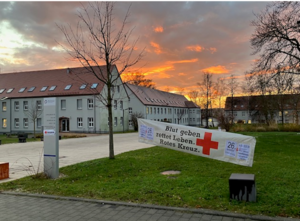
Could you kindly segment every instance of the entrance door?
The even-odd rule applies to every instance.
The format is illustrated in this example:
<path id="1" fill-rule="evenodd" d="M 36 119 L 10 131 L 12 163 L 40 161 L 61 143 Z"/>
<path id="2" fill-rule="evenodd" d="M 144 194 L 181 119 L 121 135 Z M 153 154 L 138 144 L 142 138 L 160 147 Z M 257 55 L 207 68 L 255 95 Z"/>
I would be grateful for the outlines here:
<path id="1" fill-rule="evenodd" d="M 62 132 L 68 132 L 69 130 L 69 119 L 62 119 Z"/>

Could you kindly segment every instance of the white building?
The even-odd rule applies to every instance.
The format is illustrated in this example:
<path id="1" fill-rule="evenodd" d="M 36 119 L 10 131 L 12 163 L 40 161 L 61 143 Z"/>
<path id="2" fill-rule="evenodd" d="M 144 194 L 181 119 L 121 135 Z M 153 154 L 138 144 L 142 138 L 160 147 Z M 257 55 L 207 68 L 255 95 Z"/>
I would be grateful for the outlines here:
<path id="1" fill-rule="evenodd" d="M 66 132 L 97 133 L 107 133 L 109 129 L 108 126 L 108 115 L 107 106 L 101 97 L 106 97 L 107 91 L 106 85 L 100 79 L 102 78 L 106 76 L 106 67 L 103 66 L 99 69 L 98 78 L 89 71 L 84 68 L 73 68 L 49 70 L 20 72 L 4 74 L 0 74 L 0 118 L 1 120 L 0 133 L 20 133 L 18 132 L 32 133 L 36 128 L 36 132 L 42 132 L 43 120 L 43 99 L 46 97 L 57 97 L 59 105 L 59 132 Z M 116 66 L 112 66 L 112 70 L 113 78 L 115 79 L 112 91 L 113 99 L 113 131 L 125 131 L 134 129 L 132 123 L 131 114 L 135 112 L 139 112 L 143 114 L 144 118 L 159 121 L 166 121 L 177 124 L 189 125 L 196 126 L 200 126 L 200 108 L 192 102 L 187 100 L 184 96 L 138 86 L 123 83 L 120 77 Z M 39 113 L 34 124 L 30 113 L 35 110 Z"/>
<path id="2" fill-rule="evenodd" d="M 106 86 L 96 77 L 84 68 L 70 68 L 66 69 L 61 69 L 0 74 L 0 114 L 1 122 L 0 133 L 13 133 L 24 132 L 31 133 L 35 129 L 30 114 L 36 107 L 41 114 L 37 117 L 35 124 L 36 130 L 41 132 L 43 121 L 42 107 L 44 97 L 57 97 L 59 104 L 59 128 L 60 132 L 95 132 L 99 133 L 108 131 L 108 112 L 106 106 L 100 101 L 99 97 L 106 94 Z M 128 116 L 123 116 L 123 109 L 128 108 L 128 97 L 117 69 L 114 65 L 112 69 L 113 76 L 116 80 L 114 86 L 113 98 L 117 107 L 113 109 L 114 131 L 123 131 L 123 121 L 128 121 Z M 106 71 L 105 66 L 101 66 L 101 72 L 105 77 Z M 126 124 L 124 129 L 128 131 L 128 124 Z"/>
<path id="3" fill-rule="evenodd" d="M 126 88 L 128 92 L 130 98 L 129 105 L 129 113 L 138 113 L 142 114 L 144 119 L 148 119 L 156 121 L 164 121 L 176 124 L 195 126 L 200 126 L 200 121 L 201 117 L 200 108 L 195 104 L 191 101 L 189 101 L 182 95 L 175 94 L 149 88 L 128 84 L 126 84 Z"/>

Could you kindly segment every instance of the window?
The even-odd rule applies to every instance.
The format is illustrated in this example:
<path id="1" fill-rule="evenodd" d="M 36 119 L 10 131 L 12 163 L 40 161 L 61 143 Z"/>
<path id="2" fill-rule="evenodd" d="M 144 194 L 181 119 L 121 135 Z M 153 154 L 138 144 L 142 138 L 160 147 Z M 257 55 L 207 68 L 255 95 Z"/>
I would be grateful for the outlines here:
<path id="1" fill-rule="evenodd" d="M 23 127 L 26 128 L 28 127 L 28 118 L 24 118 L 23 121 Z"/>
<path id="2" fill-rule="evenodd" d="M 117 126 L 117 117 L 114 117 L 114 126 Z"/>
<path id="3" fill-rule="evenodd" d="M 88 109 L 93 109 L 94 104 L 93 99 L 88 99 Z"/>
<path id="4" fill-rule="evenodd" d="M 251 124 L 251 120 L 248 120 L 248 124 Z"/>
<path id="5" fill-rule="evenodd" d="M 154 108 L 154 114 L 156 114 L 156 108 Z"/>
<path id="6" fill-rule="evenodd" d="M 279 116 L 282 116 L 282 112 L 280 110 L 279 112 Z"/>
<path id="7" fill-rule="evenodd" d="M 83 119 L 81 118 L 77 118 L 77 127 L 83 127 Z"/>
<path id="8" fill-rule="evenodd" d="M 149 114 L 149 107 L 147 107 L 146 110 L 146 114 Z"/>
<path id="9" fill-rule="evenodd" d="M 41 118 L 37 118 L 37 127 L 41 127 L 42 125 L 42 119 Z"/>
<path id="10" fill-rule="evenodd" d="M 19 128 L 19 118 L 15 118 L 14 120 L 15 124 L 15 128 Z"/>
<path id="11" fill-rule="evenodd" d="M 68 85 L 63 89 L 65 90 L 69 90 L 70 89 L 72 85 Z"/>
<path id="12" fill-rule="evenodd" d="M 159 115 L 160 110 L 159 112 L 160 109 L 158 108 L 157 110 Z"/>
<path id="13" fill-rule="evenodd" d="M 150 107 L 150 114 L 152 114 L 152 107 Z"/>
<path id="14" fill-rule="evenodd" d="M 82 109 L 82 99 L 77 99 L 77 109 Z"/>
<path id="15" fill-rule="evenodd" d="M 237 117 L 235 116 L 237 116 L 237 112 L 235 110 L 233 113 L 233 116 Z"/>
<path id="16" fill-rule="evenodd" d="M 61 100 L 61 109 L 64 110 L 66 109 L 66 100 Z"/>
<path id="17" fill-rule="evenodd" d="M 94 83 L 91 85 L 91 89 L 96 89 L 98 85 L 98 83 Z"/>
<path id="18" fill-rule="evenodd" d="M 116 111 L 117 107 L 117 100 L 114 100 L 114 108 Z"/>
<path id="19" fill-rule="evenodd" d="M 19 101 L 15 101 L 14 104 L 14 108 L 17 112 L 19 109 Z"/>
<path id="20" fill-rule="evenodd" d="M 28 110 L 28 101 L 23 101 L 23 108 L 24 110 Z"/>
<path id="21" fill-rule="evenodd" d="M 24 87 L 20 89 L 19 92 L 20 93 L 24 92 L 26 88 L 27 87 Z"/>
<path id="22" fill-rule="evenodd" d="M 120 93 L 120 86 L 118 84 L 117 88 L 117 92 Z"/>
<path id="23" fill-rule="evenodd" d="M 94 127 L 94 122 L 93 118 L 88 118 L 88 127 Z"/>
<path id="24" fill-rule="evenodd" d="M 245 116 L 245 112 L 243 110 L 242 115 L 243 116 Z"/>
<path id="25" fill-rule="evenodd" d="M 165 115 L 166 113 L 166 107 L 165 109 Z"/>
<path id="26" fill-rule="evenodd" d="M 42 105 L 41 100 L 39 100 L 36 102 L 37 108 L 38 110 L 42 110 Z"/>
<path id="27" fill-rule="evenodd" d="M 5 128 L 7 127 L 7 120 L 8 119 L 4 118 L 2 120 L 2 127 Z"/>
<path id="28" fill-rule="evenodd" d="M 123 125 L 123 117 L 120 117 L 120 125 Z"/>
<path id="29" fill-rule="evenodd" d="M 55 86 L 51 86 L 49 90 L 50 91 L 54 91 L 56 87 L 56 84 Z"/>
<path id="30" fill-rule="evenodd" d="M 12 88 L 8 90 L 7 93 L 11 93 L 14 89 L 15 88 Z"/>
<path id="31" fill-rule="evenodd" d="M 120 110 L 123 110 L 123 101 L 120 101 Z"/>
<path id="32" fill-rule="evenodd" d="M 42 91 L 43 92 L 44 90 L 45 92 L 48 87 L 49 86 L 43 86 L 45 87 L 41 87 L 43 88 L 39 91 Z"/>
<path id="33" fill-rule="evenodd" d="M 132 120 L 129 120 L 129 126 L 132 126 Z"/>
<path id="34" fill-rule="evenodd" d="M 0 94 L 2 94 L 3 93 L 5 89 L 0 89 Z"/>
<path id="35" fill-rule="evenodd" d="M 2 102 L 2 111 L 6 111 L 7 109 L 6 102 Z"/>
<path id="36" fill-rule="evenodd" d="M 80 86 L 80 90 L 85 89 L 87 85 L 88 84 L 83 84 Z"/>
<path id="37" fill-rule="evenodd" d="M 132 108 L 130 106 L 129 109 L 128 108 L 129 111 L 130 116 L 132 113 Z"/>
<path id="38" fill-rule="evenodd" d="M 288 115 L 288 111 L 284 111 L 284 115 Z"/>
<path id="39" fill-rule="evenodd" d="M 27 91 L 30 92 L 34 91 L 36 87 L 32 86 L 34 87 L 32 87 Z"/>

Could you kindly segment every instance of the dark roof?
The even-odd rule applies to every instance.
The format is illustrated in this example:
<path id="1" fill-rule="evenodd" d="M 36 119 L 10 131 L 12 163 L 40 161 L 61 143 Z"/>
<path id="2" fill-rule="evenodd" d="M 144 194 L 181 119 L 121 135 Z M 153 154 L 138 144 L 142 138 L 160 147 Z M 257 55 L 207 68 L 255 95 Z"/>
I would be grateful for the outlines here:
<path id="1" fill-rule="evenodd" d="M 72 68 L 60 69 L 48 70 L 34 71 L 20 72 L 4 74 L 0 74 L 0 92 L 1 92 L 1 89 L 5 89 L 2 93 L 0 93 L 0 97 L 18 98 L 31 97 L 39 97 L 60 96 L 85 95 L 98 94 L 103 90 L 104 84 L 93 74 L 84 68 L 80 67 L 78 68 Z M 106 66 L 100 66 L 101 70 L 103 71 L 104 75 L 106 75 Z M 91 87 L 93 83 L 98 83 L 97 87 L 93 90 Z M 84 89 L 79 89 L 83 84 L 87 84 Z M 57 87 L 52 91 L 48 90 L 53 86 Z M 45 91 L 41 91 L 42 88 L 47 86 L 47 89 Z M 68 89 L 66 89 L 67 84 L 72 86 Z M 6 92 L 13 88 L 10 94 Z M 21 92 L 22 87 L 25 91 Z M 114 68 L 115 66 L 111 67 Z"/>
<path id="2" fill-rule="evenodd" d="M 181 107 L 189 107 L 187 108 L 196 107 L 200 108 L 191 101 L 188 101 L 183 95 L 175 94 L 150 88 L 135 85 L 129 84 L 127 83 L 128 88 L 132 91 L 141 102 L 146 105 L 159 106 Z"/>

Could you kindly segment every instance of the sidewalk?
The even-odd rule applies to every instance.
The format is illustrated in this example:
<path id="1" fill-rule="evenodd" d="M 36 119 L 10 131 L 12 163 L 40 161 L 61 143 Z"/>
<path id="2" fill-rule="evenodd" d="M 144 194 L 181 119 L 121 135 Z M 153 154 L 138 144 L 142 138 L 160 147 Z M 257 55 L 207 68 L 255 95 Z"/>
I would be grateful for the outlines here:
<path id="1" fill-rule="evenodd" d="M 45 195 L 12 193 L 5 192 L 0 194 L 0 221 L 54 221 L 75 221 L 79 220 L 88 221 L 94 221 L 98 220 L 105 221 L 186 221 L 253 221 L 257 220 L 278 221 L 299 221 L 299 219 L 283 218 L 276 217 L 256 216 L 224 212 L 202 209 L 191 209 L 171 207 L 148 205 L 106 201 L 98 200 L 92 200 L 68 197 L 49 196 Z"/>

